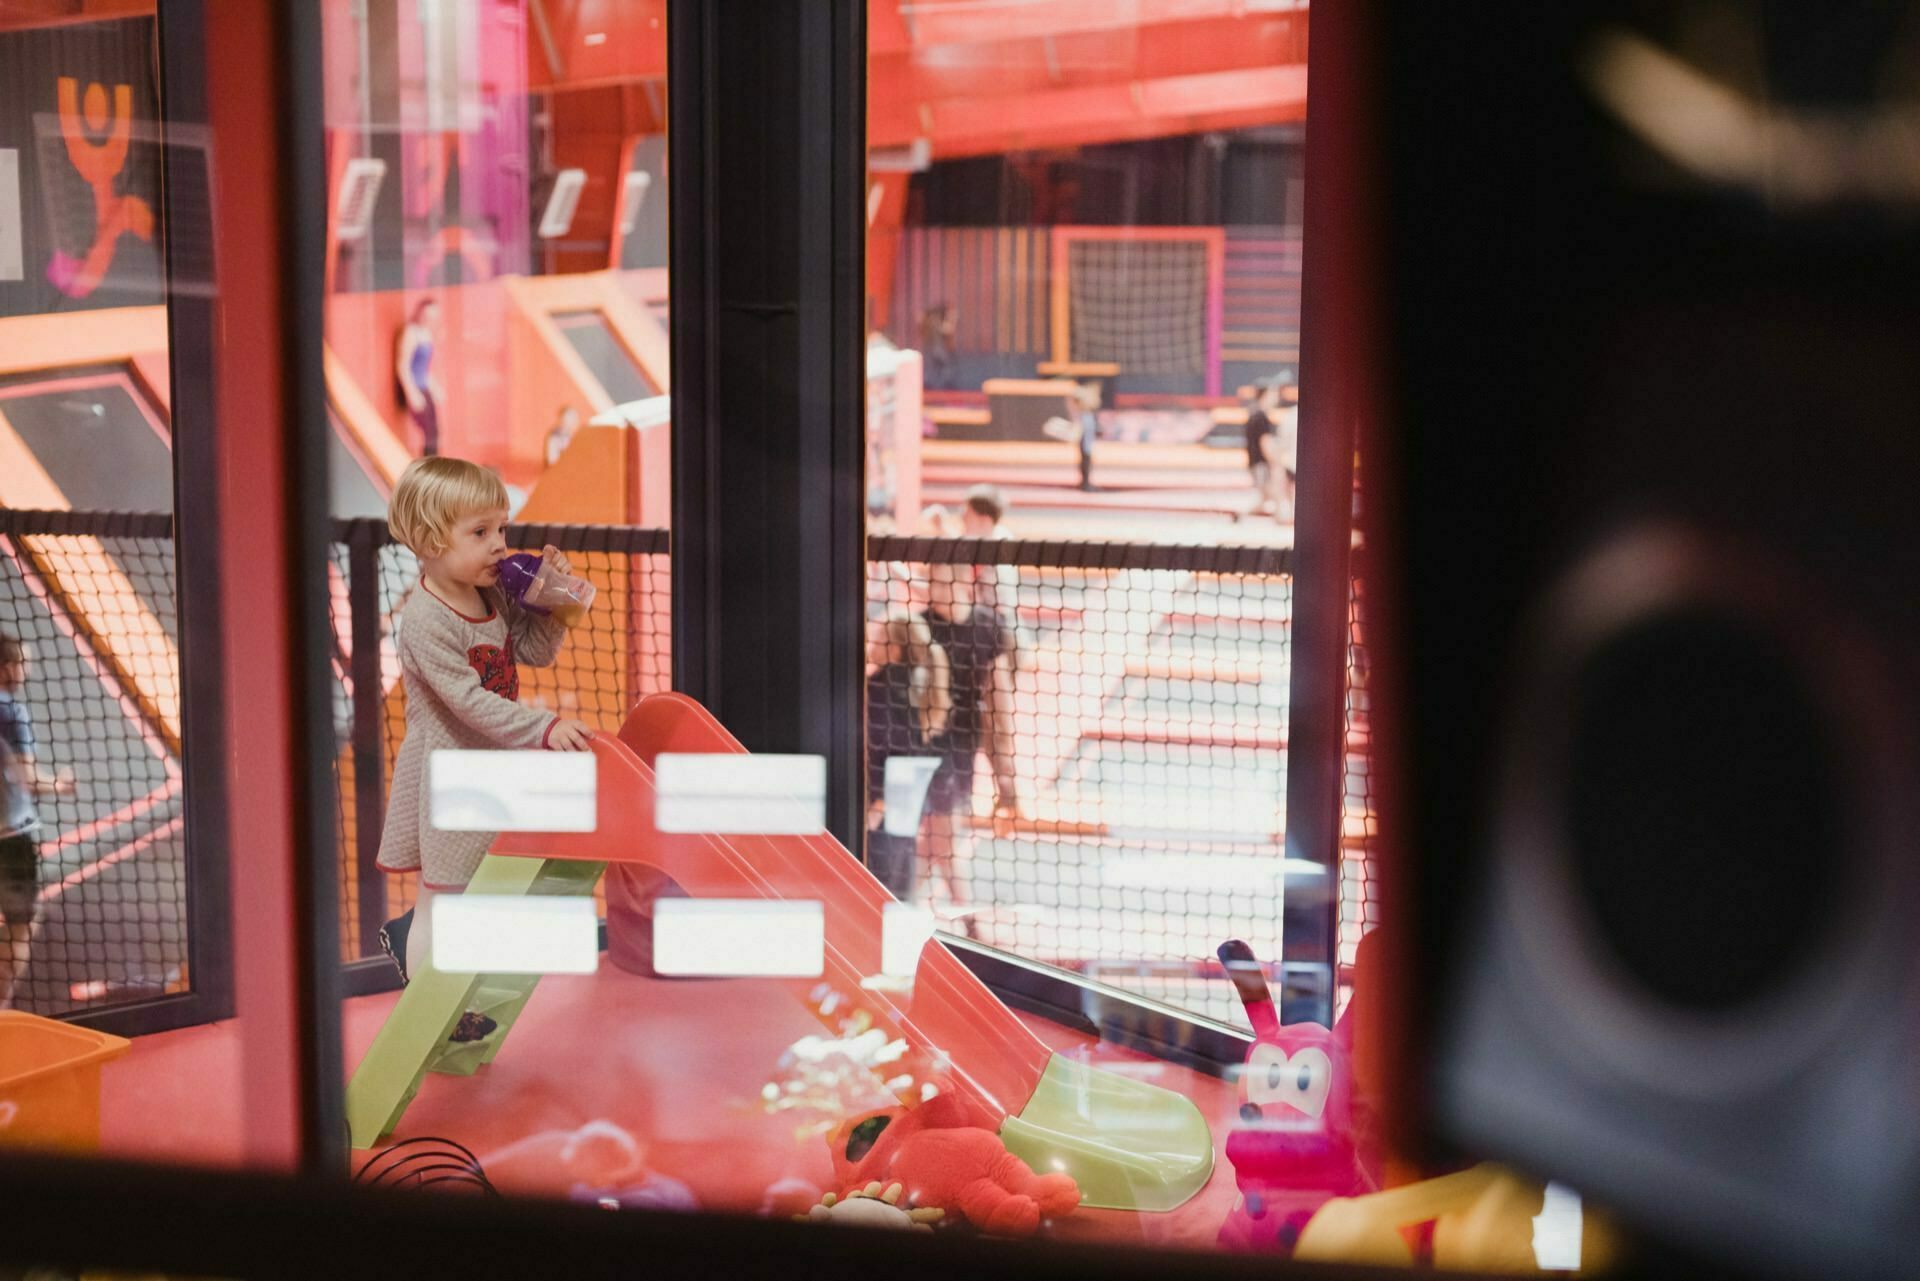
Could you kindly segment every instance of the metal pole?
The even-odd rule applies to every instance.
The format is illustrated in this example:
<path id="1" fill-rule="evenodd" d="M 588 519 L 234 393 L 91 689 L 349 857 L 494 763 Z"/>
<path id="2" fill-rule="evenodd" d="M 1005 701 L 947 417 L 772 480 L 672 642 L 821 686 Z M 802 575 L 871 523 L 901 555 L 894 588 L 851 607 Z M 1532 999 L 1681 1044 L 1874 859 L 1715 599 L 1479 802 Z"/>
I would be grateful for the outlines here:
<path id="1" fill-rule="evenodd" d="M 1346 727 L 1346 670 L 1349 636 L 1354 431 L 1364 402 L 1363 299 L 1351 269 L 1363 249 L 1365 180 L 1357 150 L 1341 145 L 1352 129 L 1360 93 L 1352 47 L 1361 5 L 1317 7 L 1309 63 L 1297 509 L 1294 527 L 1294 581 L 1285 827 L 1287 858 L 1324 868 L 1319 888 L 1289 897 L 1283 909 L 1283 961 L 1324 965 L 1327 981 L 1316 990 L 1282 993 L 1282 1021 L 1332 1023 L 1338 923 Z"/>
<path id="2" fill-rule="evenodd" d="M 386 919 L 386 879 L 376 862 L 384 821 L 385 787 L 384 742 L 384 694 L 381 666 L 379 555 L 375 528 L 370 524 L 356 523 L 349 538 L 349 601 L 351 628 L 352 733 L 351 738 L 355 799 L 354 864 L 358 890 L 358 955 L 373 955 L 371 943 Z"/>

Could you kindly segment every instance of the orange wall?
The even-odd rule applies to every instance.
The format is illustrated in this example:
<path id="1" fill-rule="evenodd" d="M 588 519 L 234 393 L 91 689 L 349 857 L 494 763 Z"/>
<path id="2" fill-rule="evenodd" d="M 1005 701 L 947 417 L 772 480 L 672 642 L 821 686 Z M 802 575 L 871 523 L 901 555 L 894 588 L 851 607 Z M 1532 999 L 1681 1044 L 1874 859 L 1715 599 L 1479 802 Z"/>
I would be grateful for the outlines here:
<path id="1" fill-rule="evenodd" d="M 562 91 L 551 94 L 554 169 L 581 168 L 587 176 L 566 241 L 588 243 L 590 248 L 552 252 L 553 269 L 563 272 L 595 270 L 609 266 L 614 213 L 627 141 L 636 135 L 660 134 L 665 131 L 664 81 L 647 85 L 637 83 Z M 532 212 L 537 225 L 540 209 Z"/>
<path id="2" fill-rule="evenodd" d="M 560 405 L 572 405 L 584 421 L 612 405 L 548 316 L 553 310 L 598 310 L 658 388 L 670 389 L 666 333 L 611 271 L 543 277 L 510 277 L 429 291 L 442 308 L 433 368 L 447 395 L 440 410 L 441 452 L 494 466 L 511 483 L 529 487 L 544 469 L 544 442 Z M 328 300 L 327 339 L 334 361 L 329 377 L 347 379 L 410 453 L 417 453 L 421 443 L 401 400 L 393 367 L 397 341 L 407 315 L 428 290 L 333 294 Z"/>
<path id="3" fill-rule="evenodd" d="M 430 292 L 442 310 L 432 369 L 446 391 L 446 403 L 439 406 L 442 452 L 499 466 L 511 456 L 515 425 L 510 418 L 508 363 L 505 357 L 509 342 L 508 304 L 500 281 L 436 288 Z M 417 453 L 421 443 L 401 400 L 394 365 L 398 339 L 410 311 L 429 291 L 338 293 L 328 298 L 327 340 L 341 366 L 410 451 Z"/>

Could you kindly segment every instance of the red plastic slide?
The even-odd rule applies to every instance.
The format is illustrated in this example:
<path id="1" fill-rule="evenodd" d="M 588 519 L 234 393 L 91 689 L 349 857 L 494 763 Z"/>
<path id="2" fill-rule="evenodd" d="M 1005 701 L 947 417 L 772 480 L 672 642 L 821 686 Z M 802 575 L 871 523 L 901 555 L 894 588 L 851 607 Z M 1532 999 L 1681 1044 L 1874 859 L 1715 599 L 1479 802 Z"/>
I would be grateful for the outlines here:
<path id="1" fill-rule="evenodd" d="M 911 989 L 893 991 L 862 986 L 881 971 L 883 908 L 894 899 L 875 877 L 832 836 L 667 834 L 655 830 L 653 761 L 659 753 L 744 753 L 745 749 L 698 703 L 680 694 L 649 695 L 632 711 L 617 740 L 598 734 L 592 747 L 599 759 L 596 831 L 590 834 L 505 834 L 495 843 L 494 853 L 653 866 L 694 897 L 820 901 L 824 908 L 826 968 L 821 978 L 785 979 L 799 999 L 835 1026 L 861 1014 L 934 1060 L 957 1088 L 996 1119 L 1021 1113 L 1049 1064 L 1051 1052 L 937 940 L 925 946 Z"/>

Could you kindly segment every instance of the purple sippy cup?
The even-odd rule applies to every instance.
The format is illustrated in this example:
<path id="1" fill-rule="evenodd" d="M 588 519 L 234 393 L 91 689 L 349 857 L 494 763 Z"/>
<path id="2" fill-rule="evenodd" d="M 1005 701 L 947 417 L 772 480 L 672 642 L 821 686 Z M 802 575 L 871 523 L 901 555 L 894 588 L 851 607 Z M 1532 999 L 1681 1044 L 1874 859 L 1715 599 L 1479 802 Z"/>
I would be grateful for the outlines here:
<path id="1" fill-rule="evenodd" d="M 542 615 L 551 614 L 568 627 L 573 627 L 580 621 L 597 594 L 597 589 L 587 581 L 559 571 L 546 563 L 542 556 L 519 552 L 504 559 L 497 566 L 498 584 L 508 596 L 528 611 Z"/>

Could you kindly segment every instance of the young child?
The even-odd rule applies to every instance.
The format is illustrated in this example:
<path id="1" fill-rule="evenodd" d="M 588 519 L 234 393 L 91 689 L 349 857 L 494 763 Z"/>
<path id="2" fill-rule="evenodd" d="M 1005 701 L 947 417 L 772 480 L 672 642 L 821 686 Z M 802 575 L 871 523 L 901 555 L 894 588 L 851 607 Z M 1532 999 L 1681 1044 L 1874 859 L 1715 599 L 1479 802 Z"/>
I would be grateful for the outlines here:
<path id="1" fill-rule="evenodd" d="M 917 856 L 917 837 L 889 835 L 884 828 L 886 813 L 885 782 L 887 761 L 894 756 L 931 755 L 927 743 L 944 730 L 951 701 L 946 656 L 933 641 L 926 618 L 897 607 L 867 622 L 866 722 L 868 815 L 866 841 L 870 869 L 900 901 L 911 899 Z"/>
<path id="2" fill-rule="evenodd" d="M 416 908 L 382 928 L 381 942 L 405 979 L 430 961 L 431 902 L 435 894 L 462 892 L 495 838 L 495 833 L 438 830 L 432 826 L 425 778 L 429 753 L 437 749 L 519 749 L 586 750 L 592 732 L 584 723 L 520 704 L 517 662 L 552 665 L 566 632 L 558 620 L 521 610 L 497 586 L 497 565 L 507 554 L 508 495 L 497 475 L 471 462 L 436 456 L 414 461 L 403 472 L 390 503 L 389 530 L 420 559 L 421 579 L 399 614 L 394 635 L 407 695 L 405 736 L 394 769 L 378 863 L 388 873 L 420 872 Z M 491 1030 L 491 1019 L 464 1017 L 454 1039 L 476 1039 Z M 543 555 L 565 572 L 571 568 L 555 547 L 547 546 Z"/>
<path id="3" fill-rule="evenodd" d="M 1010 541 L 1014 537 L 1006 522 L 1008 503 L 1004 493 L 997 485 L 982 483 L 970 487 L 959 513 L 958 536 L 989 541 Z M 1011 617 L 1018 600 L 1019 574 L 1013 565 L 977 565 L 972 567 L 975 603 L 999 610 Z"/>
<path id="4" fill-rule="evenodd" d="M 26 964 L 37 912 L 39 817 L 35 797 L 73 792 L 73 777 L 65 771 L 50 777 L 42 774 L 36 762 L 36 743 L 29 709 L 13 697 L 26 681 L 31 654 L 18 638 L 0 631 L 0 1008 L 10 1007 L 16 979 Z"/>

